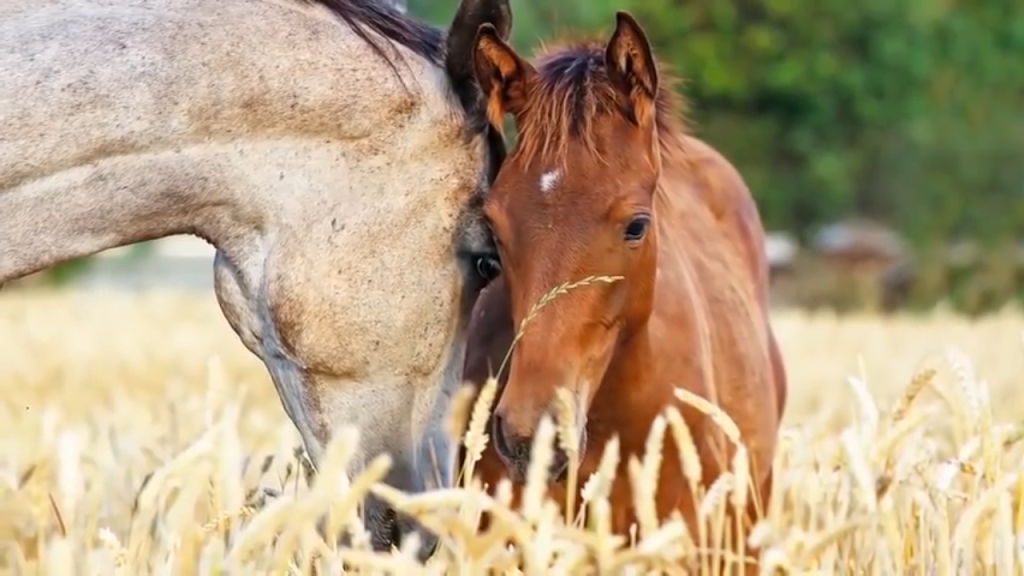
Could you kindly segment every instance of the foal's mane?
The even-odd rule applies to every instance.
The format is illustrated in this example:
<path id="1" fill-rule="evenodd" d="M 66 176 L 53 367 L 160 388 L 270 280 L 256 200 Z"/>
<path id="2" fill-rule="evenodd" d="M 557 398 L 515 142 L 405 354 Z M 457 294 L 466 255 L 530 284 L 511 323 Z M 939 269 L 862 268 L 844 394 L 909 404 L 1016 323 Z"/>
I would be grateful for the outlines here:
<path id="1" fill-rule="evenodd" d="M 609 115 L 622 113 L 606 68 L 604 40 L 585 39 L 542 46 L 533 62 L 537 75 L 525 104 L 524 121 L 518 127 L 518 153 L 527 162 L 541 154 L 561 162 L 565 159 L 569 143 L 576 141 L 583 144 L 589 153 L 601 159 L 594 136 L 597 123 Z M 676 90 L 678 79 L 662 64 L 656 62 L 659 80 L 655 116 L 662 158 L 681 158 L 684 137 L 687 133 L 686 102 Z"/>

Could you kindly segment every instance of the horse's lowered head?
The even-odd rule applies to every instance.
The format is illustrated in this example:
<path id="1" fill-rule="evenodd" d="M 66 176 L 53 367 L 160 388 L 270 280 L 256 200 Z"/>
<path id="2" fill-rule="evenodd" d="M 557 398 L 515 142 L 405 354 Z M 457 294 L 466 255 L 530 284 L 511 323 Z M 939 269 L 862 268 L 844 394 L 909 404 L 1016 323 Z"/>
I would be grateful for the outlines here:
<path id="1" fill-rule="evenodd" d="M 498 38 L 507 38 L 512 24 L 508 0 L 462 0 L 447 33 L 393 11 L 376 0 L 125 0 L 121 2 L 62 2 L 58 18 L 48 3 L 16 0 L 0 23 L 0 283 L 109 248 L 177 234 L 193 234 L 215 245 L 214 284 L 222 312 L 245 346 L 265 364 L 284 408 L 316 466 L 337 429 L 351 425 L 361 431 L 353 468 L 387 452 L 393 463 L 383 481 L 411 493 L 452 484 L 457 440 L 449 437 L 445 423 L 451 396 L 460 384 L 468 318 L 477 295 L 496 270 L 496 252 L 481 213 L 483 197 L 505 153 L 500 134 L 489 127 L 473 66 L 476 34 L 485 23 Z M 389 547 L 401 533 L 419 528 L 372 497 L 366 504 L 366 523 L 379 549 Z"/>
<path id="2" fill-rule="evenodd" d="M 619 13 L 615 30 L 599 51 L 590 45 L 553 51 L 531 64 L 510 48 L 492 26 L 482 26 L 476 42 L 475 65 L 493 125 L 507 113 L 516 119 L 519 143 L 504 162 L 483 208 L 498 246 L 515 326 L 532 315 L 511 356 L 508 378 L 492 418 L 492 438 L 513 479 L 524 479 L 532 440 L 541 416 L 554 413 L 557 388 L 564 386 L 574 395 L 582 442 L 586 442 L 584 419 L 617 344 L 645 322 L 652 308 L 656 246 L 652 226 L 652 199 L 660 174 L 656 100 L 659 79 L 648 41 L 637 22 L 627 14 Z M 534 315 L 531 308 L 553 289 L 590 277 L 598 277 L 591 284 L 571 288 Z M 561 453 L 553 474 L 563 474 L 567 460 Z"/>

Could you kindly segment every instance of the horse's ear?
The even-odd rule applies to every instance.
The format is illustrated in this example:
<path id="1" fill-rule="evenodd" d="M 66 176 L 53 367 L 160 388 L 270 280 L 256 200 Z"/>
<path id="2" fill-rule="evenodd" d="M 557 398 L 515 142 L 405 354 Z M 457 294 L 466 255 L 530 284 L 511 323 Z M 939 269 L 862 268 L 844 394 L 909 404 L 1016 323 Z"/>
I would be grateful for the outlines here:
<path id="1" fill-rule="evenodd" d="M 512 25 L 512 14 L 508 0 L 462 0 L 452 22 L 447 35 L 445 49 L 445 69 L 455 92 L 467 111 L 472 114 L 478 112 L 483 104 L 476 79 L 474 65 L 477 33 L 481 25 L 488 24 L 494 27 L 500 38 L 505 39 L 509 37 Z"/>
<path id="2" fill-rule="evenodd" d="M 620 99 L 632 121 L 640 125 L 650 123 L 654 117 L 658 84 L 658 75 L 653 53 L 646 35 L 639 23 L 628 12 L 620 11 L 616 15 L 616 27 L 606 47 L 606 67 L 609 78 L 618 91 Z"/>
<path id="3" fill-rule="evenodd" d="M 535 71 L 531 64 L 519 56 L 499 35 L 497 30 L 489 24 L 481 25 L 477 34 L 474 61 L 477 81 L 485 99 L 487 116 L 492 125 L 500 130 L 506 113 L 518 116 L 525 107 L 528 86 L 533 80 Z"/>

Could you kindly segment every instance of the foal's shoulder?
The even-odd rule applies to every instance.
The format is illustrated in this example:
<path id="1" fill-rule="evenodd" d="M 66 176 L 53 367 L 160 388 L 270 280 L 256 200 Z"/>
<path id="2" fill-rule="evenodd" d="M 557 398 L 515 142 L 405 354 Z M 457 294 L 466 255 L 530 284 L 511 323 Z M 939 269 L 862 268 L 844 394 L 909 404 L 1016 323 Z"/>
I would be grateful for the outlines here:
<path id="1" fill-rule="evenodd" d="M 742 213 L 756 212 L 756 206 L 751 192 L 746 182 L 734 164 L 715 148 L 701 139 L 691 136 L 686 136 L 683 150 L 687 157 L 687 164 L 692 173 L 691 180 L 698 189 L 699 195 L 707 201 L 713 213 L 719 216 L 724 213 L 738 211 Z"/>
<path id="2" fill-rule="evenodd" d="M 768 266 L 764 243 L 764 230 L 757 204 L 749 187 L 736 166 L 714 147 L 695 137 L 687 136 L 682 147 L 687 157 L 686 164 L 691 173 L 688 180 L 694 188 L 693 194 L 703 201 L 712 215 L 725 239 L 741 256 L 746 263 L 760 300 L 767 303 Z"/>

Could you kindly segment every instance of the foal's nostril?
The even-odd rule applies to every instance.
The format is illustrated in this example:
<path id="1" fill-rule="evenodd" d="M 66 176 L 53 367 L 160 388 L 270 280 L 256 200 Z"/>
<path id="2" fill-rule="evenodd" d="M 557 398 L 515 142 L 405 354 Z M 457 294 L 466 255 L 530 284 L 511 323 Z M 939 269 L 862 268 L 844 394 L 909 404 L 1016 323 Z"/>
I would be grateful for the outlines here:
<path id="1" fill-rule="evenodd" d="M 529 465 L 531 440 L 509 433 L 504 419 L 497 413 L 492 416 L 492 439 L 495 449 L 510 475 L 510 479 L 516 482 L 524 482 Z"/>
<path id="2" fill-rule="evenodd" d="M 521 437 L 509 433 L 503 419 L 499 414 L 495 413 L 492 417 L 491 426 L 491 439 L 498 454 L 511 476 L 512 480 L 516 482 L 525 481 L 530 464 L 533 441 L 531 437 Z M 569 456 L 556 444 L 553 448 L 553 456 L 549 464 L 548 471 L 549 481 L 561 481 L 565 479 L 569 464 Z"/>
<path id="3" fill-rule="evenodd" d="M 559 447 L 556 446 L 549 467 L 549 474 L 552 480 L 557 481 L 564 481 L 567 475 L 569 460 L 567 453 Z"/>
<path id="4" fill-rule="evenodd" d="M 513 451 L 506 438 L 505 434 L 503 417 L 496 413 L 492 415 L 491 428 L 491 435 L 496 449 L 500 456 L 507 458 L 513 457 Z"/>

